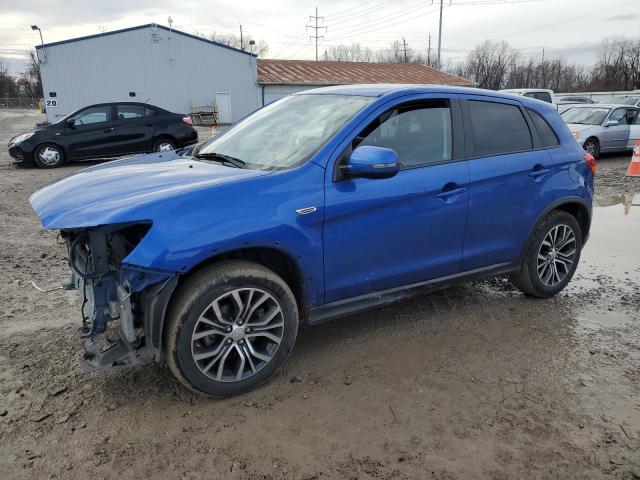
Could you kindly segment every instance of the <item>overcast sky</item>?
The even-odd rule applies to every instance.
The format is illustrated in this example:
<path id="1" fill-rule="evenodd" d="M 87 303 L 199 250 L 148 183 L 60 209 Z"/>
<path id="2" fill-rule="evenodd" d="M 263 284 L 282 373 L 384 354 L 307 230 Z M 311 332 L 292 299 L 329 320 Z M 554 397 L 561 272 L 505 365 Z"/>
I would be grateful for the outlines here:
<path id="1" fill-rule="evenodd" d="M 308 36 L 314 32 L 305 28 L 317 6 L 327 28 L 318 50 L 339 44 L 356 42 L 374 49 L 382 48 L 404 36 L 410 49 L 426 52 L 431 32 L 433 52 L 437 44 L 439 0 L 421 0 L 132 0 L 89 1 L 83 0 L 3 0 L 0 17 L 0 54 L 13 74 L 23 70 L 26 51 L 39 43 L 38 32 L 30 30 L 30 24 L 41 26 L 45 43 L 148 23 L 166 24 L 169 16 L 173 18 L 174 28 L 192 33 L 239 33 L 239 24 L 256 39 L 267 41 L 270 47 L 268 58 L 313 59 L 315 50 Z M 506 40 L 522 50 L 524 56 L 541 56 L 543 47 L 548 57 L 561 56 L 571 61 L 590 65 L 595 61 L 597 53 L 596 45 L 603 38 L 615 35 L 638 36 L 640 21 L 640 0 L 444 0 L 442 45 L 444 61 L 460 61 L 477 42 L 485 39 Z"/>

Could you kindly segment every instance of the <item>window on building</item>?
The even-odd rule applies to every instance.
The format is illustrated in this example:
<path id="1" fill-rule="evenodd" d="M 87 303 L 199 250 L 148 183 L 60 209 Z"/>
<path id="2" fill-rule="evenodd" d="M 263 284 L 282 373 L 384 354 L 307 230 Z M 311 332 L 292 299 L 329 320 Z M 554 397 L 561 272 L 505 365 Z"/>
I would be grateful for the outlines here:
<path id="1" fill-rule="evenodd" d="M 475 156 L 497 155 L 533 149 L 530 131 L 522 112 L 518 106 L 486 101 L 470 100 L 469 105 L 474 140 Z"/>

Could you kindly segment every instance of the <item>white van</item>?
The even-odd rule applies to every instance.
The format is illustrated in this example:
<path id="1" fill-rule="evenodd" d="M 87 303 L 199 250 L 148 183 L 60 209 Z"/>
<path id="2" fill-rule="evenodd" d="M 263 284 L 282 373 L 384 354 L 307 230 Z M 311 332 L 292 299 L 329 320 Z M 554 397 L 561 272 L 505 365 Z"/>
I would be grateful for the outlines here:
<path id="1" fill-rule="evenodd" d="M 550 103 L 557 109 L 557 106 L 554 93 L 552 90 L 546 89 L 506 89 L 500 91 L 503 92 L 510 93 L 527 97 L 532 98 Z"/>

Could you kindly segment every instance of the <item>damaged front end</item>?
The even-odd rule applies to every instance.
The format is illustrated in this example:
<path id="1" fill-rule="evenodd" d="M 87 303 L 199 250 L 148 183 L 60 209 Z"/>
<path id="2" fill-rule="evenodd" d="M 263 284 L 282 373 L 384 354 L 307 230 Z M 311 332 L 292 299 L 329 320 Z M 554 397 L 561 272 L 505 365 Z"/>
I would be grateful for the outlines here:
<path id="1" fill-rule="evenodd" d="M 61 235 L 67 246 L 71 277 L 65 288 L 78 290 L 82 299 L 81 313 L 82 325 L 77 332 L 83 343 L 85 351 L 80 364 L 87 370 L 100 370 L 136 366 L 160 359 L 161 351 L 162 324 L 169 299 L 177 283 L 177 273 L 129 265 L 123 261 L 142 239 L 151 226 L 150 223 L 129 223 L 88 228 L 61 230 Z"/>

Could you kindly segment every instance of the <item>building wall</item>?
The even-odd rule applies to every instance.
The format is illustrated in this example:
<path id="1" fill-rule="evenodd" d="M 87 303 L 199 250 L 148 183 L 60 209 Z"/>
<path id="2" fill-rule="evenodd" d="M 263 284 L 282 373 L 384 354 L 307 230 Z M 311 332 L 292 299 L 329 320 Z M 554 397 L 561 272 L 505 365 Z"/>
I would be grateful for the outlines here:
<path id="1" fill-rule="evenodd" d="M 261 92 L 262 96 L 262 100 L 261 104 L 264 106 L 288 95 L 303 91 L 320 87 L 321 86 L 306 85 L 262 85 L 263 92 Z M 321 85 L 326 86 L 328 85 Z"/>
<path id="2" fill-rule="evenodd" d="M 49 121 L 54 121 L 86 105 L 112 101 L 136 101 L 147 102 L 177 113 L 188 113 L 191 105 L 212 105 L 218 92 L 229 92 L 230 96 L 232 123 L 259 108 L 261 104 L 257 82 L 256 58 L 246 54 L 155 27 L 148 27 L 37 49 L 40 58 L 45 100 L 56 100 L 57 107 L 47 107 L 47 117 Z M 48 92 L 57 92 L 54 99 Z M 130 97 L 129 92 L 135 92 L 135 97 Z"/>

